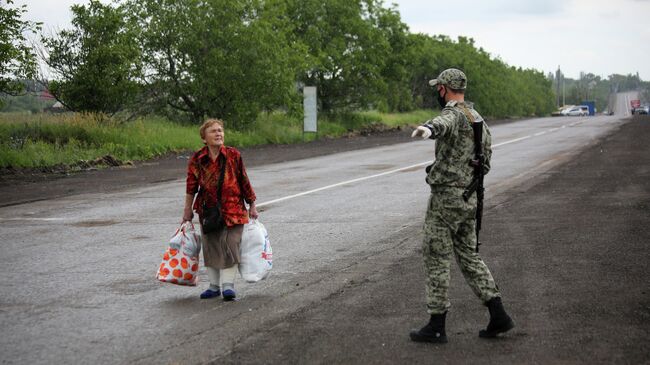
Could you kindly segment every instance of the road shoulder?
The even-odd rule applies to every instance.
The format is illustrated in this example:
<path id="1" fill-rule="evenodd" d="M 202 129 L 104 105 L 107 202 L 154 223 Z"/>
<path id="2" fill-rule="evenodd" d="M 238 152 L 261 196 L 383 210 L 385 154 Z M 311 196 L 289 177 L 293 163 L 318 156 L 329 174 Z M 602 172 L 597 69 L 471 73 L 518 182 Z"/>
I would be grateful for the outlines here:
<path id="1" fill-rule="evenodd" d="M 442 346 L 411 343 L 408 339 L 408 330 L 424 324 L 427 318 L 424 308 L 423 274 L 419 248 L 421 236 L 416 234 L 406 244 L 411 253 L 395 259 L 392 265 L 364 280 L 355 283 L 300 312 L 294 313 L 272 326 L 258 328 L 253 336 L 243 340 L 215 363 L 430 363 L 432 358 L 441 363 L 646 363 L 650 352 L 641 339 L 648 338 L 650 325 L 650 295 L 647 284 L 647 263 L 650 258 L 650 183 L 650 120 L 637 118 L 623 125 L 620 129 L 579 154 L 575 159 L 550 171 L 544 180 L 487 209 L 484 223 L 482 255 L 501 287 L 505 304 L 518 325 L 513 331 L 495 341 L 479 339 L 476 332 L 487 324 L 487 312 L 469 290 L 456 266 L 452 263 L 452 308 L 448 317 L 449 344 Z"/>
<path id="2" fill-rule="evenodd" d="M 171 154 L 151 160 L 137 162 L 132 165 L 128 165 L 72 172 L 55 172 L 23 171 L 3 175 L 0 171 L 0 195 L 4 198 L 0 202 L 0 207 L 9 206 L 87 193 L 105 193 L 116 192 L 148 185 L 184 179 L 190 152 L 176 154 Z M 266 145 L 239 149 L 247 168 L 258 166 L 296 160 L 355 150 L 413 141 L 410 136 L 412 128 L 399 128 L 393 130 L 363 131 L 339 138 L 323 138 L 312 142 L 288 145 Z M 519 122 L 523 120 L 498 120 L 489 123 L 494 125 Z"/>
<path id="3" fill-rule="evenodd" d="M 23 172 L 11 175 L 0 176 L 0 195 L 4 198 L 0 203 L 0 207 L 87 193 L 110 193 L 148 185 L 184 179 L 190 152 L 171 154 L 158 158 L 129 165 L 88 170 L 71 173 L 67 172 L 58 173 L 48 172 Z M 340 152 L 406 142 L 410 140 L 410 130 L 399 130 L 371 133 L 334 139 L 322 139 L 307 143 L 288 145 L 267 145 L 240 149 L 245 165 L 249 168 L 261 165 L 308 158 Z"/>

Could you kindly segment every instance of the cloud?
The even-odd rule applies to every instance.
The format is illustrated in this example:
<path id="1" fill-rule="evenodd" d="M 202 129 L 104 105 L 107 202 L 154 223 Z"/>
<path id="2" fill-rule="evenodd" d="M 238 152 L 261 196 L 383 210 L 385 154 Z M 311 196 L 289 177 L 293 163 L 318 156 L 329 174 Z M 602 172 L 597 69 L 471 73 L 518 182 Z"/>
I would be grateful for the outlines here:
<path id="1" fill-rule="evenodd" d="M 60 0 L 54 1 L 32 0 L 16 0 L 15 4 L 19 6 L 22 5 L 27 5 L 27 11 L 26 18 L 33 21 L 44 22 L 44 28 L 49 29 L 66 28 L 70 26 L 72 14 L 70 7 L 75 4 L 85 4 L 89 2 L 88 0 Z"/>
<path id="2" fill-rule="evenodd" d="M 565 9 L 566 2 L 562 1 L 544 1 L 540 2 L 517 2 L 514 8 L 525 14 L 546 15 L 552 15 L 560 13 Z"/>
<path id="3" fill-rule="evenodd" d="M 466 36 L 474 39 L 477 45 L 510 65 L 536 69 L 547 73 L 556 69 L 559 63 L 567 76 L 576 78 L 582 70 L 603 76 L 615 73 L 639 73 L 644 80 L 650 79 L 650 28 L 638 18 L 630 19 L 631 12 L 650 14 L 650 0 L 622 0 L 615 2 L 608 0 L 531 1 L 495 0 L 490 1 L 458 0 L 449 6 L 437 1 L 398 0 L 402 20 L 409 25 L 412 32 L 447 35 L 454 39 L 459 36 Z"/>
<path id="4" fill-rule="evenodd" d="M 613 73 L 639 73 L 644 80 L 650 79 L 650 28 L 646 24 L 644 16 L 650 13 L 650 0 L 456 0 L 452 2 L 437 0 L 385 0 L 385 6 L 396 3 L 404 21 L 412 32 L 449 35 L 453 40 L 458 36 L 465 36 L 475 39 L 476 45 L 511 65 L 537 69 L 545 72 L 554 71 L 559 63 L 567 76 L 577 77 L 580 71 L 587 71 L 603 76 Z M 16 0 L 16 5 L 27 4 L 29 20 L 44 22 L 44 29 L 59 29 L 69 27 L 71 18 L 70 5 L 75 4 L 87 4 L 89 0 Z M 100 0 L 105 3 L 111 0 Z"/>
<path id="5" fill-rule="evenodd" d="M 418 22 L 429 22 L 434 23 L 442 19 L 449 21 L 453 19 L 467 21 L 505 19 L 513 17 L 530 16 L 547 16 L 560 13 L 566 8 L 568 2 L 560 0 L 532 1 L 502 0 L 481 1 L 471 0 L 456 0 L 452 3 L 444 3 L 440 1 L 422 0 L 398 0 L 393 2 L 397 3 L 400 12 L 404 14 L 408 13 L 411 20 Z"/>

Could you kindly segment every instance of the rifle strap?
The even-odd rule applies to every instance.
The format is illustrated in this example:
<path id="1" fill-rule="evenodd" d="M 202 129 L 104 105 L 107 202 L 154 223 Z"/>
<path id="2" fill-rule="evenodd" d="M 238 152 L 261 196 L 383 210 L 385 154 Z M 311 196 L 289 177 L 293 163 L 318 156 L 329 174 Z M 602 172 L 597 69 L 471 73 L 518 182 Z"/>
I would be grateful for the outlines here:
<path id="1" fill-rule="evenodd" d="M 472 126 L 474 122 L 475 124 L 476 119 L 469 109 L 464 105 L 463 106 L 462 104 L 457 106 L 462 110 L 462 112 L 466 117 L 470 123 L 470 127 L 472 127 L 474 137 L 475 144 L 476 142 L 478 137 L 478 140 L 482 140 L 482 136 L 477 136 L 476 135 L 476 131 Z M 478 146 L 475 146 L 475 151 L 476 151 Z"/>
<path id="2" fill-rule="evenodd" d="M 477 131 L 475 127 L 474 129 L 473 123 L 475 123 L 476 119 L 470 111 L 465 105 L 461 105 L 463 106 L 459 106 L 462 111 L 468 119 L 472 128 L 474 136 L 475 147 L 475 151 L 479 150 L 478 146 L 479 147 L 483 147 L 476 144 L 476 140 L 481 141 L 483 136 L 476 136 Z M 479 239 L 479 235 L 482 212 L 482 203 L 481 199 L 477 199 L 476 223 L 476 246 L 475 250 L 478 254 L 481 243 Z M 479 181 L 476 176 L 465 190 L 463 194 L 463 198 L 467 201 L 469 200 L 469 196 L 475 192 L 477 193 L 477 198 L 479 194 L 478 190 L 479 189 Z"/>
<path id="3" fill-rule="evenodd" d="M 469 122 L 473 132 L 475 138 L 473 139 L 476 143 L 476 131 L 473 127 L 473 123 L 474 123 L 476 119 L 469 109 L 463 104 L 459 104 L 461 105 L 457 105 L 464 115 L 465 115 Z M 466 188 L 463 194 L 464 201 L 468 201 L 470 196 L 476 191 L 477 187 L 477 182 L 474 178 L 471 183 Z M 472 164 L 475 160 L 469 162 L 470 166 L 475 166 Z M 475 152 L 478 148 L 475 144 Z"/>
<path id="4" fill-rule="evenodd" d="M 476 119 L 473 115 L 465 105 L 458 105 L 462 112 L 467 118 L 470 123 L 470 126 L 472 125 L 471 123 L 474 123 Z"/>

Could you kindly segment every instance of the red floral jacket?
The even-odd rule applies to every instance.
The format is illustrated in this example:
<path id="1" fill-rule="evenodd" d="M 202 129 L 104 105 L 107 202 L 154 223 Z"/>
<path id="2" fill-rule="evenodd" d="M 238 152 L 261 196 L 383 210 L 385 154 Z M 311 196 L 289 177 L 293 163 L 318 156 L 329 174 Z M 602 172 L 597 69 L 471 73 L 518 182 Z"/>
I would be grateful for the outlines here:
<path id="1" fill-rule="evenodd" d="M 221 201 L 221 210 L 227 226 L 231 226 L 248 223 L 248 213 L 244 204 L 244 200 L 250 204 L 257 199 L 249 180 L 239 151 L 232 147 L 227 147 L 222 145 L 219 154 L 226 157 L 226 167 L 222 186 Z M 217 185 L 221 168 L 220 163 L 223 158 L 217 158 L 214 162 L 210 157 L 207 145 L 193 154 L 189 161 L 188 166 L 186 185 L 186 193 L 193 195 L 199 193 L 194 203 L 193 209 L 201 216 L 204 202 L 207 207 L 215 207 L 217 197 Z"/>

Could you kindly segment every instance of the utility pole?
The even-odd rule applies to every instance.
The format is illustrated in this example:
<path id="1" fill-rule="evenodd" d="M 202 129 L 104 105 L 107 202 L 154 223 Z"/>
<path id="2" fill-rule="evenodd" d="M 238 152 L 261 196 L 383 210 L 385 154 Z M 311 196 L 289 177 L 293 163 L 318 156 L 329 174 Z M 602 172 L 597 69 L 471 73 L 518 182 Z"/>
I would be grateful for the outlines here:
<path id="1" fill-rule="evenodd" d="M 561 105 L 560 104 L 560 92 L 562 77 L 562 76 L 559 64 L 558 66 L 558 70 L 557 68 L 555 76 L 556 86 L 556 102 L 558 109 Z"/>
<path id="2" fill-rule="evenodd" d="M 565 105 L 566 105 L 565 96 L 565 81 L 563 76 L 562 79 L 562 104 Z"/>

